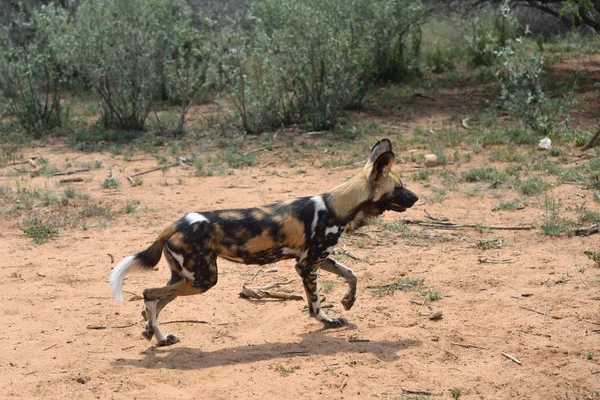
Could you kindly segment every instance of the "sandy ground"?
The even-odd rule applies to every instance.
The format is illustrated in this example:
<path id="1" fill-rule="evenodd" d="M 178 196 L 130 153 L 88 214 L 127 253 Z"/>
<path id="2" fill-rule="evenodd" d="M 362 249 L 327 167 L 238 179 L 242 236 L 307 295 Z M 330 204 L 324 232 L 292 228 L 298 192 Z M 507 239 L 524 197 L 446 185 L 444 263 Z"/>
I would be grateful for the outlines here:
<path id="1" fill-rule="evenodd" d="M 61 146 L 24 150 L 60 165 L 75 158 L 78 163 L 102 161 L 103 167 L 79 174 L 86 180 L 72 186 L 91 195 L 91 199 L 120 210 L 129 199 L 141 200 L 139 209 L 86 229 L 62 229 L 57 239 L 37 246 L 18 228 L 22 215 L 0 220 L 0 292 L 2 319 L 0 326 L 0 358 L 4 377 L 0 381 L 0 398 L 184 399 L 189 398 L 228 399 L 366 398 L 383 399 L 427 398 L 404 393 L 402 388 L 432 392 L 430 398 L 452 398 L 451 389 L 461 389 L 461 399 L 548 399 L 599 398 L 600 384 L 600 347 L 598 338 L 600 270 L 582 253 L 588 249 L 599 250 L 599 236 L 554 238 L 541 235 L 538 228 L 529 231 L 443 230 L 412 226 L 410 238 L 375 223 L 343 238 L 337 258 L 355 271 L 359 279 L 359 296 L 353 309 L 345 313 L 340 303 L 346 283 L 324 272 L 320 278 L 333 316 L 345 315 L 351 324 L 343 329 L 325 330 L 303 310 L 304 301 L 251 301 L 238 298 L 238 292 L 261 268 L 221 260 L 219 284 L 204 295 L 177 299 L 160 315 L 164 332 L 179 335 L 182 342 L 167 348 L 157 348 L 142 338 L 141 293 L 144 288 L 164 285 L 170 273 L 163 259 L 155 272 L 131 276 L 125 282 L 125 304 L 113 300 L 106 280 L 116 262 L 147 247 L 163 227 L 187 212 L 256 205 L 323 192 L 351 177 L 358 169 L 314 168 L 312 160 L 302 160 L 292 169 L 275 154 L 261 155 L 257 165 L 226 176 L 195 177 L 192 169 L 177 167 L 144 175 L 142 186 L 130 187 L 125 176 L 157 165 L 151 156 L 140 154 L 130 161 L 104 153 L 78 153 Z M 487 191 L 485 183 L 464 184 L 441 202 L 428 201 L 432 186 L 410 180 L 413 166 L 405 164 L 395 166 L 405 176 L 405 184 L 422 197 L 415 207 L 400 215 L 389 212 L 383 216 L 387 223 L 400 218 L 425 219 L 424 210 L 454 222 L 490 225 L 541 225 L 543 211 L 536 197 L 523 210 L 491 212 L 500 199 L 513 199 L 516 192 Z M 398 277 L 424 279 L 423 289 L 433 289 L 446 297 L 427 303 L 418 291 L 398 291 L 387 294 L 367 287 L 391 283 Z M 11 166 L 1 169 L 0 184 L 24 188 L 43 187 L 60 190 L 59 177 L 15 175 Z M 289 287 L 294 293 L 304 294 L 291 260 L 274 264 L 277 272 L 262 272 L 254 277 L 253 286 L 293 279 Z M 568 208 L 583 204 L 594 207 L 591 191 L 563 184 L 550 190 Z M 101 189 L 110 168 L 122 183 L 118 189 Z M 493 237 L 502 241 L 502 248 L 482 250 L 476 243 Z M 427 315 L 436 310 L 444 312 L 441 320 L 430 320 Z M 503 351 L 520 360 L 520 365 L 503 356 Z M 278 163 L 276 176 L 267 161 Z M 6 199 L 1 206 L 8 210 L 12 206 Z M 207 323 L 176 322 L 193 319 Z M 470 166 L 485 162 L 474 158 Z M 446 167 L 459 173 L 458 165 Z M 588 361 L 588 351 L 597 355 Z M 406 148 L 398 153 L 407 158 Z M 306 173 L 295 173 L 300 166 Z"/>

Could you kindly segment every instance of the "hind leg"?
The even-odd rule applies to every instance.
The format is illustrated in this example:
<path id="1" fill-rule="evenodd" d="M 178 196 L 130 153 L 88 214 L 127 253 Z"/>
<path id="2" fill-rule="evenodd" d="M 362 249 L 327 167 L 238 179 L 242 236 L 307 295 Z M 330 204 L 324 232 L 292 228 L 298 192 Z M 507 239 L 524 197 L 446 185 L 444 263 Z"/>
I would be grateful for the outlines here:
<path id="1" fill-rule="evenodd" d="M 145 313 L 148 318 L 143 335 L 147 340 L 151 340 L 153 336 L 156 338 L 157 346 L 163 346 L 172 345 L 180 340 L 174 335 L 164 335 L 161 330 L 158 324 L 157 317 L 160 311 L 171 301 L 179 296 L 186 296 L 204 293 L 217 283 L 218 275 L 215 254 L 200 252 L 199 254 L 189 258 L 189 261 L 183 267 L 182 274 L 184 278 L 176 278 L 174 273 L 171 280 L 177 280 L 176 282 L 161 288 L 157 288 L 145 289 L 143 294 L 146 308 Z"/>
<path id="2" fill-rule="evenodd" d="M 156 317 L 158 317 L 160 313 L 165 306 L 176 298 L 176 296 L 169 297 L 163 298 L 159 300 L 156 306 Z M 172 269 L 171 271 L 172 275 L 170 279 L 167 283 L 167 285 L 172 285 L 180 281 L 184 278 L 179 275 L 176 271 Z M 146 322 L 150 316 L 146 314 L 146 309 L 145 304 L 141 314 Z"/>

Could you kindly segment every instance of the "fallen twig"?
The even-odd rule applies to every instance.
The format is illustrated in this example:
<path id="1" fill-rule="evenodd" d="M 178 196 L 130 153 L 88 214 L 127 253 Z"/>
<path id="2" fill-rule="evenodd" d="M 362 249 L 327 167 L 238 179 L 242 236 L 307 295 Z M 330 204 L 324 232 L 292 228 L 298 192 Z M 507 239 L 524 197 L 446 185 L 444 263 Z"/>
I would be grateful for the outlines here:
<path id="1" fill-rule="evenodd" d="M 112 254 L 108 253 L 106 254 L 110 257 L 111 261 L 111 264 L 114 263 L 114 256 Z"/>
<path id="2" fill-rule="evenodd" d="M 431 214 L 425 209 L 424 211 L 428 218 L 434 221 L 443 222 L 445 222 L 449 220 L 446 218 L 441 218 L 434 216 Z"/>
<path id="3" fill-rule="evenodd" d="M 600 224 L 594 224 L 594 225 L 587 227 L 583 227 L 577 228 L 571 231 L 573 235 L 580 236 L 588 236 L 592 234 L 595 234 L 600 232 Z"/>
<path id="4" fill-rule="evenodd" d="M 460 358 L 455 354 L 449 351 L 444 349 L 444 353 L 445 352 L 450 355 L 456 359 Z"/>
<path id="5" fill-rule="evenodd" d="M 471 344 L 467 344 L 454 342 L 451 342 L 451 345 L 460 346 L 460 347 L 469 348 L 474 348 L 486 350 L 489 350 L 489 348 L 479 346 Z"/>
<path id="6" fill-rule="evenodd" d="M 97 330 L 102 330 L 107 328 L 105 326 L 95 325 L 86 325 L 86 329 Z"/>
<path id="7" fill-rule="evenodd" d="M 405 219 L 399 221 L 408 224 L 445 229 L 449 229 L 472 228 L 476 229 L 499 230 L 530 230 L 535 228 L 527 225 L 521 226 L 506 226 L 494 225 L 488 226 L 477 224 L 461 224 L 443 221 L 435 222 L 424 221 L 420 220 Z"/>
<path id="8" fill-rule="evenodd" d="M 18 165 L 27 164 L 28 164 L 35 168 L 35 164 L 34 160 L 38 159 L 37 158 L 35 155 L 34 157 L 30 157 L 29 159 L 24 161 L 14 162 L 10 164 L 6 164 L 5 167 Z"/>
<path id="9" fill-rule="evenodd" d="M 503 352 L 502 351 L 502 355 L 506 357 L 516 363 L 520 365 L 522 365 L 522 364 L 518 359 L 511 355 L 507 353 Z"/>
<path id="10" fill-rule="evenodd" d="M 131 178 L 142 175 L 159 170 L 163 168 L 163 167 L 158 166 L 145 171 L 139 172 L 128 176 L 128 178 L 132 177 Z"/>
<path id="11" fill-rule="evenodd" d="M 50 349 L 58 345 L 56 344 L 58 343 L 56 343 L 52 345 L 43 349 L 42 351 L 45 351 Z"/>
<path id="12" fill-rule="evenodd" d="M 478 257 L 478 262 L 482 264 L 512 264 L 512 262 L 510 259 L 502 260 L 498 260 L 492 259 L 485 257 L 480 257 L 479 259 Z"/>
<path id="13" fill-rule="evenodd" d="M 539 311 L 525 306 L 519 306 L 519 308 L 520 308 L 537 313 L 538 314 L 550 317 L 554 319 L 562 319 L 562 317 L 560 317 L 548 314 L 544 312 Z"/>
<path id="14" fill-rule="evenodd" d="M 347 383 L 348 378 L 345 378 L 340 387 L 340 392 L 343 392 L 343 390 L 345 387 Z"/>
<path id="15" fill-rule="evenodd" d="M 111 328 L 118 329 L 122 329 L 130 327 L 136 325 L 136 323 L 131 323 L 126 325 L 116 326 L 115 326 Z"/>
<path id="16" fill-rule="evenodd" d="M 593 321 L 589 320 L 582 320 L 585 322 L 597 325 L 600 325 L 600 323 L 598 322 Z"/>
<path id="17" fill-rule="evenodd" d="M 248 287 L 244 286 L 242 290 L 239 294 L 240 297 L 248 299 L 255 299 L 272 298 L 284 300 L 303 300 L 303 296 L 273 291 L 269 289 L 277 288 L 282 285 L 288 284 L 293 281 L 288 281 L 286 282 L 278 282 L 272 283 L 262 287 Z"/>
<path id="18" fill-rule="evenodd" d="M 595 133 L 581 149 L 582 151 L 587 150 L 592 148 L 596 139 L 600 136 L 600 129 L 599 127 Z"/>
<path id="19" fill-rule="evenodd" d="M 190 323 L 205 324 L 209 324 L 209 322 L 201 320 L 175 320 L 171 321 L 161 322 L 162 325 L 166 324 L 185 323 Z"/>
<path id="20" fill-rule="evenodd" d="M 431 392 L 426 390 L 418 389 L 410 389 L 404 388 L 402 387 L 401 389 L 404 395 L 405 394 L 412 394 L 430 396 L 431 394 Z"/>
<path id="21" fill-rule="evenodd" d="M 68 175 L 77 173 L 82 172 L 86 172 L 90 170 L 89 168 L 76 168 L 76 169 L 60 171 L 53 173 L 52 176 Z"/>
<path id="22" fill-rule="evenodd" d="M 357 343 L 370 342 L 370 340 L 368 339 L 364 339 L 352 338 L 347 340 L 349 341 L 347 342 L 353 343 Z"/>
<path id="23" fill-rule="evenodd" d="M 79 177 L 75 178 L 60 179 L 59 184 L 70 183 L 79 182 L 83 182 L 84 180 L 83 178 Z"/>
<path id="24" fill-rule="evenodd" d="M 469 120 L 469 118 L 465 118 L 461 120 L 461 124 L 463 128 L 468 130 L 470 128 L 468 124 L 467 123 Z"/>

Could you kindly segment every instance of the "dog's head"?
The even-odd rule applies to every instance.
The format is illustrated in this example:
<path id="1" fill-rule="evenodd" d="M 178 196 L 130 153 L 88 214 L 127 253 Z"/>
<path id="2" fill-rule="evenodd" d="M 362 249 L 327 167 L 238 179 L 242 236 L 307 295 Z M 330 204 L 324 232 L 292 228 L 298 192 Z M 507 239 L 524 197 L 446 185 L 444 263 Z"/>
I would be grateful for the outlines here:
<path id="1" fill-rule="evenodd" d="M 373 217 L 380 215 L 385 211 L 403 212 L 414 205 L 418 199 L 418 196 L 404 187 L 400 178 L 391 171 L 395 159 L 395 155 L 392 150 L 391 142 L 387 139 L 382 139 L 375 144 L 360 176 L 362 176 L 367 183 L 363 190 L 368 191 L 368 200 L 361 203 L 358 208 L 352 221 L 348 224 L 347 228 L 352 229 L 356 228 L 362 224 L 366 218 Z"/>
<path id="2" fill-rule="evenodd" d="M 411 207 L 415 204 L 418 198 L 414 193 L 404 187 L 400 178 L 391 171 L 395 159 L 395 155 L 392 150 L 391 142 L 387 139 L 382 139 L 373 146 L 370 156 L 364 168 L 373 191 L 371 202 L 375 206 L 383 211 L 390 210 L 398 212 L 402 212 Z"/>

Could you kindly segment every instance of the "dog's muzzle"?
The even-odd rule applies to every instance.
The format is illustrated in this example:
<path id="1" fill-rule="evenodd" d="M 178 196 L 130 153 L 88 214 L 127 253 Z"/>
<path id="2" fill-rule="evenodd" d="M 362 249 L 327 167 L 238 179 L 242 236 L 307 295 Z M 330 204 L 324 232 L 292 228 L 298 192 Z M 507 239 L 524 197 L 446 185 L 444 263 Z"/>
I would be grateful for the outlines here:
<path id="1" fill-rule="evenodd" d="M 412 207 L 418 200 L 418 196 L 411 191 L 403 187 L 394 190 L 393 195 L 388 204 L 388 209 L 393 211 L 400 212 L 404 212 L 408 208 Z"/>

